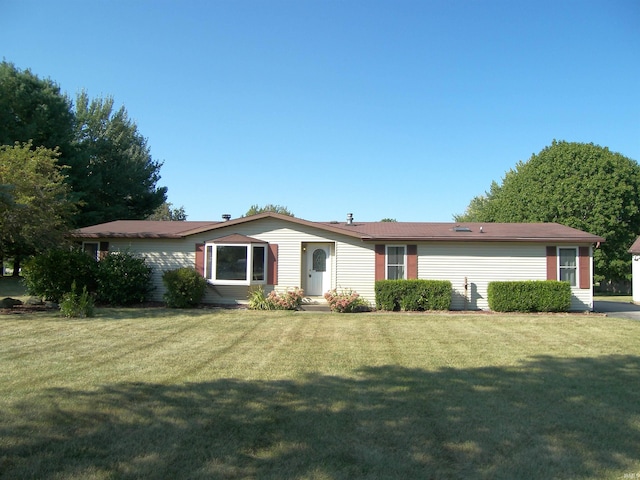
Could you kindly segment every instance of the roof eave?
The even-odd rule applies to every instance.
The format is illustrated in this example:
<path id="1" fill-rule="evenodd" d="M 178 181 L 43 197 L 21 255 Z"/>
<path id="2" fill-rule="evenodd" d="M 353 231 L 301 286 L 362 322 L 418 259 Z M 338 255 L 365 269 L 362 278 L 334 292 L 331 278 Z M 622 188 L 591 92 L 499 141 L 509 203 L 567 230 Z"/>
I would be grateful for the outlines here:
<path id="1" fill-rule="evenodd" d="M 604 243 L 605 239 L 599 237 L 593 238 L 584 238 L 574 237 L 570 238 L 564 237 L 501 237 L 479 236 L 456 237 L 446 236 L 432 236 L 428 237 L 424 236 L 415 237 L 373 237 L 363 238 L 364 241 L 397 242 L 490 242 L 498 242 L 545 243 L 588 243 L 593 244 L 600 243 Z"/>

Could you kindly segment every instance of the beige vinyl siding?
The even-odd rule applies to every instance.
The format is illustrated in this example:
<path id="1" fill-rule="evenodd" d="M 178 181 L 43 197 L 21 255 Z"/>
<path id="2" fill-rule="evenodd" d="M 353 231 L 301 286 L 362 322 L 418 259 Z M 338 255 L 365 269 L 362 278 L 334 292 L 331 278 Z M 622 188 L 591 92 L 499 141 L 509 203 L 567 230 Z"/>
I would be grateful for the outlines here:
<path id="1" fill-rule="evenodd" d="M 546 246 L 539 244 L 506 243 L 486 244 L 458 243 L 430 243 L 418 245 L 418 276 L 422 279 L 438 279 L 451 281 L 453 288 L 452 309 L 488 309 L 487 288 L 491 281 L 546 280 Z M 581 289 L 572 287 L 572 310 L 590 310 L 592 306 L 591 289 Z M 465 278 L 467 285 L 465 290 Z"/>
<path id="2" fill-rule="evenodd" d="M 248 236 L 268 242 L 278 244 L 278 281 L 277 290 L 283 290 L 304 285 L 304 281 L 302 277 L 303 261 L 302 246 L 308 243 L 331 243 L 332 288 L 349 288 L 356 291 L 373 303 L 375 301 L 373 288 L 374 280 L 374 260 L 373 245 L 364 244 L 360 240 L 310 227 L 295 224 L 295 229 L 291 229 L 291 224 L 277 219 L 265 219 L 234 226 L 229 229 L 221 229 L 210 233 L 207 240 L 235 233 Z"/>
<path id="3" fill-rule="evenodd" d="M 375 307 L 375 292 L 374 288 L 375 280 L 375 258 L 374 245 L 370 244 L 364 244 L 358 240 L 354 242 L 336 242 L 337 259 L 335 288 L 339 290 L 346 289 L 350 289 L 355 291 L 368 301 Z"/>

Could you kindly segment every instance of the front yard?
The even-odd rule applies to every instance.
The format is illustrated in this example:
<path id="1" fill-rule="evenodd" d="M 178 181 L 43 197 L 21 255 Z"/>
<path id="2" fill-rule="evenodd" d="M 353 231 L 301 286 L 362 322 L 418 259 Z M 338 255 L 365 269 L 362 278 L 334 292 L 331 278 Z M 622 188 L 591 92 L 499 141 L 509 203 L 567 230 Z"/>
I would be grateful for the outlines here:
<path id="1" fill-rule="evenodd" d="M 67 320 L 51 314 L 0 315 L 0 478 L 81 479 L 176 478 L 344 479 L 361 478 L 619 479 L 640 477 L 640 323 L 593 315 L 371 314 L 350 315 L 216 310 L 104 309 L 92 320 Z"/>

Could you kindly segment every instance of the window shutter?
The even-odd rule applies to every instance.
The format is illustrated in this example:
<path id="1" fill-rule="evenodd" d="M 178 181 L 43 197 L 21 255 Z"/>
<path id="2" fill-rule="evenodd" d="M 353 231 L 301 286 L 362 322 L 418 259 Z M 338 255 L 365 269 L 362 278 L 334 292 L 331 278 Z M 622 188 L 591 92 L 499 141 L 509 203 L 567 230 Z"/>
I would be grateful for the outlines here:
<path id="1" fill-rule="evenodd" d="M 104 241 L 99 243 L 99 248 L 98 259 L 102 259 L 108 255 L 109 249 L 109 242 Z"/>
<path id="2" fill-rule="evenodd" d="M 385 245 L 375 245 L 375 279 L 376 281 L 380 280 L 384 280 L 386 278 L 385 271 Z"/>
<path id="3" fill-rule="evenodd" d="M 204 244 L 200 243 L 195 245 L 195 269 L 200 275 L 204 276 Z"/>
<path id="4" fill-rule="evenodd" d="M 589 247 L 579 247 L 578 270 L 579 268 L 579 288 L 584 289 L 589 289 L 591 286 L 591 279 L 590 256 Z"/>
<path id="5" fill-rule="evenodd" d="M 407 279 L 418 279 L 418 272 L 417 249 L 417 245 L 407 245 Z"/>
<path id="6" fill-rule="evenodd" d="M 278 285 L 278 244 L 269 244 L 268 247 L 267 272 L 267 285 Z"/>
<path id="7" fill-rule="evenodd" d="M 547 271 L 547 280 L 557 280 L 557 250 L 555 246 L 547 246 L 546 249 Z"/>

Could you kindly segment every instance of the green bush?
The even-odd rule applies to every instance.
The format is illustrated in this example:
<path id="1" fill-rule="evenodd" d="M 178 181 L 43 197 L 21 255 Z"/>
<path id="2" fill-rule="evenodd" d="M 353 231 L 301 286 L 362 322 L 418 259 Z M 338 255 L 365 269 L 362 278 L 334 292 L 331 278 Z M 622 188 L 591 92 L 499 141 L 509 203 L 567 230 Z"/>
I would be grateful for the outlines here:
<path id="1" fill-rule="evenodd" d="M 452 291 L 452 287 L 451 282 L 443 280 L 416 280 L 383 280 L 375 282 L 376 308 L 380 310 L 395 311 L 401 310 L 406 311 L 449 310 L 451 305 Z"/>
<path id="2" fill-rule="evenodd" d="M 170 308 L 187 308 L 197 306 L 203 298 L 206 287 L 206 281 L 195 269 L 185 267 L 174 270 L 164 272 L 162 279 L 167 290 L 163 297 Z"/>
<path id="3" fill-rule="evenodd" d="M 571 288 L 568 282 L 550 280 L 546 281 L 502 281 L 490 282 L 488 286 L 488 303 L 491 310 L 499 312 L 565 312 L 570 309 L 571 301 Z"/>
<path id="4" fill-rule="evenodd" d="M 79 288 L 86 288 L 90 292 L 95 292 L 97 286 L 96 282 L 97 264 L 95 260 L 80 249 L 54 249 L 32 258 L 23 265 L 22 272 L 25 285 L 29 294 L 43 298 L 48 301 L 59 302 L 65 293 L 70 292 L 74 281 Z"/>
<path id="5" fill-rule="evenodd" d="M 116 305 L 129 305 L 143 302 L 152 288 L 151 281 L 152 268 L 145 264 L 145 258 L 138 257 L 129 252 L 111 252 L 98 262 L 97 282 L 98 286 L 98 301 L 103 304 Z"/>
<path id="6" fill-rule="evenodd" d="M 60 312 L 66 317 L 78 317 L 82 318 L 87 317 L 93 317 L 94 313 L 94 303 L 93 299 L 87 290 L 86 286 L 84 286 L 81 294 L 78 294 L 76 290 L 76 283 L 73 282 L 70 292 L 64 294 L 60 303 Z"/>

